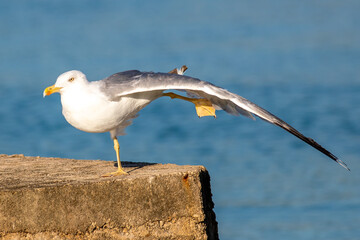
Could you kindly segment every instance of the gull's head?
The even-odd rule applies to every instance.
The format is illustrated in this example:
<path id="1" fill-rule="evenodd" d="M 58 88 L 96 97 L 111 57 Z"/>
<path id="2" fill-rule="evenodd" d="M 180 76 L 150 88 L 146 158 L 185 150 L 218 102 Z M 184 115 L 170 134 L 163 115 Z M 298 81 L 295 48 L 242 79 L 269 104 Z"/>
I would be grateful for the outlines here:
<path id="1" fill-rule="evenodd" d="M 88 82 L 85 75 L 80 71 L 75 70 L 71 70 L 60 75 L 57 79 L 55 84 L 46 88 L 43 93 L 43 97 L 50 95 L 53 93 L 58 92 L 60 93 L 68 88 L 75 86 L 80 86 L 78 85 L 84 84 Z"/>

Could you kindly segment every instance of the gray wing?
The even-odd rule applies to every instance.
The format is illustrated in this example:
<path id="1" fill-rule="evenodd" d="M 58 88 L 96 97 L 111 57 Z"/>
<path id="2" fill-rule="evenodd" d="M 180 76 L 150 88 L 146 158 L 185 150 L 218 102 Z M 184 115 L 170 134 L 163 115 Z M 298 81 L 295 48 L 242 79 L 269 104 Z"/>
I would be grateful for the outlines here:
<path id="1" fill-rule="evenodd" d="M 231 114 L 236 115 L 240 114 L 253 118 L 253 114 L 264 120 L 276 125 L 284 129 L 318 150 L 332 159 L 348 170 L 347 165 L 312 139 L 305 136 L 285 122 L 271 113 L 248 100 L 236 94 L 232 93 L 225 89 L 216 86 L 208 82 L 187 76 L 164 73 L 142 72 L 133 70 L 115 74 L 101 81 L 105 92 L 114 99 L 124 96 L 142 92 L 173 90 L 180 90 L 185 91 L 190 95 L 195 95 L 210 100 L 216 109 L 222 109 Z"/>

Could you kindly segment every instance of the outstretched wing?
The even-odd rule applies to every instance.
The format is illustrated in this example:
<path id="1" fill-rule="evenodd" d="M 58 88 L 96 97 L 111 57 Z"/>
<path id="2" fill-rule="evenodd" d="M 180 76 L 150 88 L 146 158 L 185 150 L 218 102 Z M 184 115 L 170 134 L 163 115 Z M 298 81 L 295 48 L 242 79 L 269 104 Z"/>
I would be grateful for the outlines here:
<path id="1" fill-rule="evenodd" d="M 137 93 L 153 91 L 178 90 L 185 91 L 189 94 L 198 96 L 210 100 L 214 107 L 218 109 L 220 108 L 231 114 L 236 115 L 240 114 L 253 118 L 253 114 L 264 120 L 276 125 L 284 129 L 318 150 L 332 159 L 348 170 L 350 169 L 339 159 L 312 139 L 305 136 L 285 122 L 271 113 L 248 100 L 236 94 L 230 92 L 225 89 L 216 86 L 210 83 L 194 78 L 188 76 L 164 73 L 142 72 L 133 70 L 115 74 L 101 81 L 102 85 L 108 96 L 115 100 L 120 97 Z"/>

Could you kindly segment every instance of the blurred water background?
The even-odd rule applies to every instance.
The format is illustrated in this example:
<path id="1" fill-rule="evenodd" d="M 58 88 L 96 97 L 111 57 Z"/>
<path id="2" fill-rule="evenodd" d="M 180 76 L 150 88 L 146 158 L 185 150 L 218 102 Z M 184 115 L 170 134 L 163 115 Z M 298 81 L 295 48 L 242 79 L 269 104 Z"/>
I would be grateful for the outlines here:
<path id="1" fill-rule="evenodd" d="M 43 89 L 54 83 L 58 75 L 65 71 L 75 69 L 83 71 L 90 80 L 98 80 L 117 72 L 131 69 L 166 72 L 185 63 L 189 68 L 187 74 L 226 88 L 251 100 L 287 121 L 306 135 L 315 139 L 346 162 L 351 169 L 351 174 L 328 158 L 281 129 L 259 120 L 255 121 L 218 112 L 216 120 L 210 117 L 198 119 L 192 104 L 178 100 L 160 99 L 148 106 L 127 130 L 128 135 L 120 137 L 122 161 L 130 161 L 204 165 L 210 171 L 213 196 L 221 239 L 360 239 L 360 233 L 360 143 L 360 2 L 356 0 L 292 1 L 283 0 L 227 1 L 0 1 L 0 153 L 67 158 L 116 160 L 109 134 L 90 134 L 74 129 L 62 118 L 59 94 L 42 99 Z"/>

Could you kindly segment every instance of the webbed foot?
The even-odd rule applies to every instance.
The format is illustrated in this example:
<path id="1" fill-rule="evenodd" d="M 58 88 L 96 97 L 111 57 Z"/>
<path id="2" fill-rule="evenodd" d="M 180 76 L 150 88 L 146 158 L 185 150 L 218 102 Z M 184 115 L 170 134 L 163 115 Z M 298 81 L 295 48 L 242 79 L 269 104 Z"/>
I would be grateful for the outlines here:
<path id="1" fill-rule="evenodd" d="M 124 175 L 128 175 L 130 174 L 126 172 L 122 169 L 119 169 L 115 172 L 113 172 L 102 175 L 102 177 L 110 177 Z"/>

